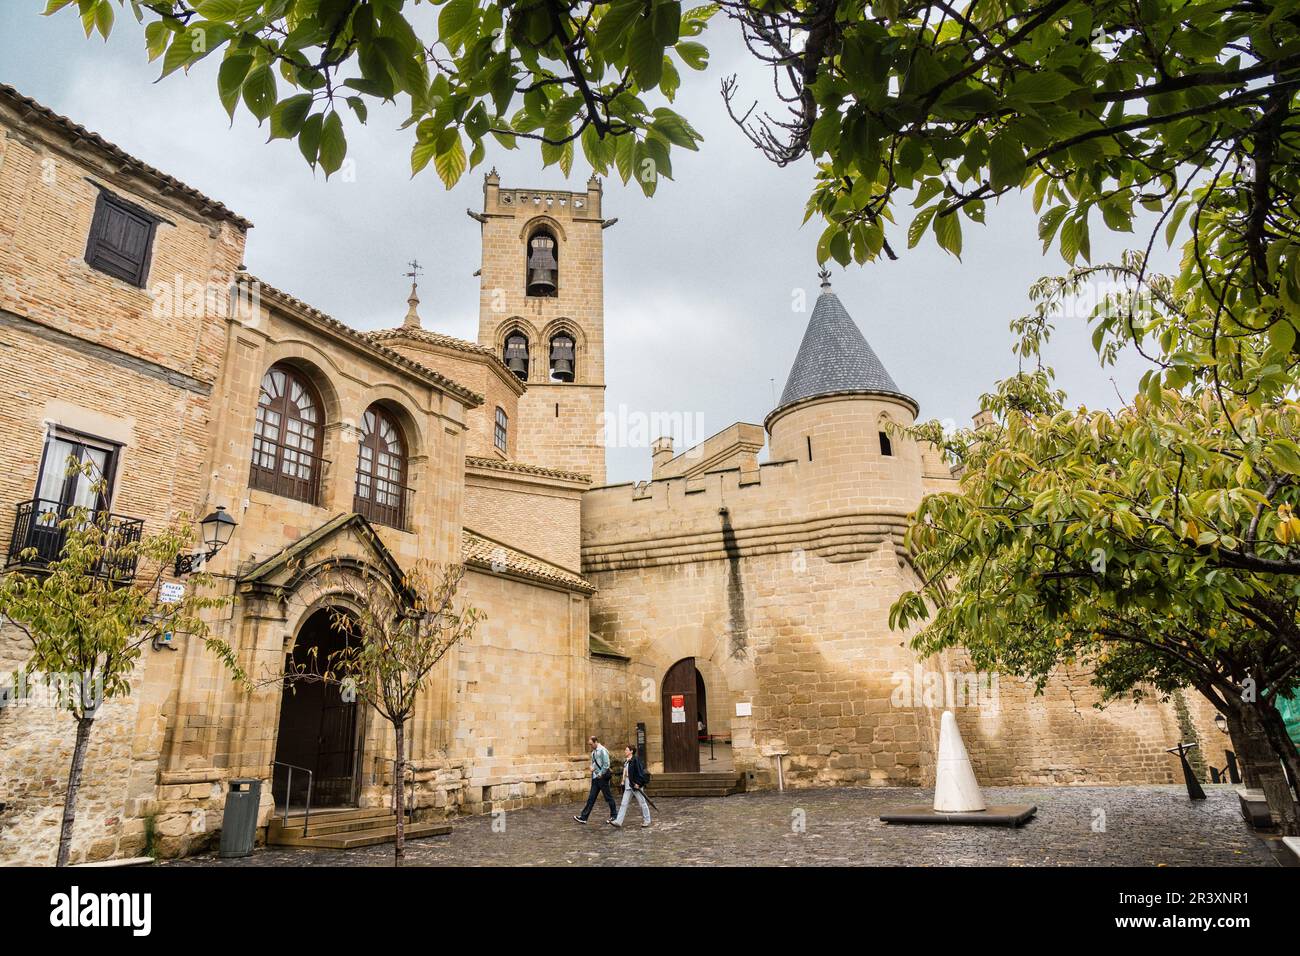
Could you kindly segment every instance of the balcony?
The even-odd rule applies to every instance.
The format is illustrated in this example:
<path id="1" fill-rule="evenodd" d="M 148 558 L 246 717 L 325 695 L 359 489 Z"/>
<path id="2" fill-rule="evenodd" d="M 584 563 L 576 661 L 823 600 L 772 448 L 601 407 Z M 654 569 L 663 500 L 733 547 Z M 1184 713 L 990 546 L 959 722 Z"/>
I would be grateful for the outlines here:
<path id="1" fill-rule="evenodd" d="M 74 514 L 75 506 L 63 502 L 44 499 L 31 499 L 17 504 L 15 521 L 7 557 L 7 565 L 39 569 L 60 558 L 63 553 L 70 527 L 67 520 Z M 90 511 L 87 521 L 99 523 L 102 516 L 107 518 L 101 525 L 105 530 L 104 555 L 94 573 L 112 580 L 126 582 L 134 578 L 138 557 L 132 547 L 142 540 L 144 520 L 115 514 Z"/>
<path id="2" fill-rule="evenodd" d="M 353 510 L 374 523 L 405 531 L 409 506 L 413 493 L 411 488 L 373 477 L 368 474 L 358 473 L 354 494 Z"/>

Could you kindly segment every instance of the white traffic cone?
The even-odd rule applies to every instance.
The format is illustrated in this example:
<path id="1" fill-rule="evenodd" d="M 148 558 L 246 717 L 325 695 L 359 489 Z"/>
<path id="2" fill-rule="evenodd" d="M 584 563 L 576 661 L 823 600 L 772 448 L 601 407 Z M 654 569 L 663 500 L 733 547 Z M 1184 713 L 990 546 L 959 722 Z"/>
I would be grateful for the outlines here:
<path id="1" fill-rule="evenodd" d="M 942 716 L 940 737 L 937 757 L 934 808 L 936 812 L 964 813 L 985 810 L 986 806 L 972 767 L 970 759 L 952 711 L 945 711 Z"/>

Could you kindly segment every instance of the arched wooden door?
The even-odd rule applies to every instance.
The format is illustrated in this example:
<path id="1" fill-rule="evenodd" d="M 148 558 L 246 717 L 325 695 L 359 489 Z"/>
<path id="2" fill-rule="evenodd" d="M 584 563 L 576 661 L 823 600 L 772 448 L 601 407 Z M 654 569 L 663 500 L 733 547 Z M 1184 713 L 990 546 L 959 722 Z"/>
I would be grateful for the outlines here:
<path id="1" fill-rule="evenodd" d="M 697 719 L 698 709 L 697 673 L 694 658 L 686 658 L 675 663 L 665 675 L 662 687 L 662 732 L 664 755 L 664 772 L 700 772 Z"/>

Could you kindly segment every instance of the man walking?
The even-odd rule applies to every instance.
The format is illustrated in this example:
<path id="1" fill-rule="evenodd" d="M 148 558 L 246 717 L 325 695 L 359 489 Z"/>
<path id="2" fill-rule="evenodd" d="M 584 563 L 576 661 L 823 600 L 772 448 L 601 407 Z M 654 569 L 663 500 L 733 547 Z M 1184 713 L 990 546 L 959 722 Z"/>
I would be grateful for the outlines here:
<path id="1" fill-rule="evenodd" d="M 580 815 L 575 815 L 574 820 L 585 825 L 595 803 L 598 794 L 602 794 L 608 806 L 611 821 L 618 812 L 611 791 L 612 772 L 610 768 L 610 758 L 608 752 L 595 735 L 588 737 L 588 744 L 590 752 L 591 784 L 586 804 Z"/>
<path id="2" fill-rule="evenodd" d="M 621 828 L 632 797 L 636 797 L 642 813 L 642 828 L 651 827 L 650 811 L 644 791 L 648 778 L 632 746 L 628 745 L 625 749 L 622 802 L 617 816 L 609 821 L 612 826 Z"/>

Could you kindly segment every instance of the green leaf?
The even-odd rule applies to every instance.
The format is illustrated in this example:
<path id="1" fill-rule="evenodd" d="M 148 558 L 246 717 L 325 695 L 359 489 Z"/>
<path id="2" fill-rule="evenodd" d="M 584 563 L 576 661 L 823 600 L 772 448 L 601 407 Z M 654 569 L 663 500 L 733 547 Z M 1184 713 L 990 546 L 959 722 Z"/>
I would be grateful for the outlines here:
<path id="1" fill-rule="evenodd" d="M 275 76 L 269 65 L 263 64 L 253 68 L 243 83 L 243 101 L 250 111 L 260 122 L 268 117 L 275 103 L 277 94 Z"/>
<path id="2" fill-rule="evenodd" d="M 1019 185 L 1025 173 L 1025 155 L 1020 143 L 1010 134 L 1004 131 L 994 137 L 990 144 L 989 160 L 990 164 L 990 184 L 994 190 L 999 191 Z"/>
<path id="3" fill-rule="evenodd" d="M 298 136 L 299 151 L 313 168 L 317 165 L 325 113 L 318 113 L 309 116 L 303 124 Z"/>
<path id="4" fill-rule="evenodd" d="M 439 176 L 447 189 L 455 185 L 466 169 L 467 160 L 463 145 L 458 131 L 453 128 L 448 131 L 452 136 L 435 158 L 434 165 Z"/>
<path id="5" fill-rule="evenodd" d="M 253 62 L 253 57 L 248 54 L 230 54 L 224 59 L 218 72 L 218 90 L 220 99 L 228 114 L 232 119 L 237 106 L 242 86 Z"/>
<path id="6" fill-rule="evenodd" d="M 639 89 L 644 90 L 653 89 L 659 82 L 662 72 L 663 46 L 657 42 L 654 36 L 654 23 L 649 20 L 642 20 L 633 28 L 628 54 L 628 66 Z"/>
<path id="7" fill-rule="evenodd" d="M 283 138 L 292 138 L 299 133 L 313 103 L 313 94 L 303 93 L 278 102 L 270 114 L 270 139 Z"/>
<path id="8" fill-rule="evenodd" d="M 960 259 L 962 247 L 961 221 L 954 208 L 945 215 L 936 215 L 934 222 L 934 232 L 938 243 L 941 248 L 951 253 Z"/>
<path id="9" fill-rule="evenodd" d="M 680 41 L 673 47 L 686 65 L 695 70 L 702 71 L 707 68 L 709 55 L 706 47 L 701 43 L 694 41 Z"/>
<path id="10" fill-rule="evenodd" d="M 346 140 L 340 115 L 336 111 L 332 111 L 325 117 L 321 131 L 319 151 L 319 162 L 327 177 L 341 167 L 347 149 Z"/>
<path id="11" fill-rule="evenodd" d="M 1023 100 L 1028 103 L 1044 103 L 1057 101 L 1076 88 L 1076 84 L 1059 73 L 1053 72 L 1042 72 L 1024 75 L 1012 83 L 1007 92 L 1008 96 Z"/>

